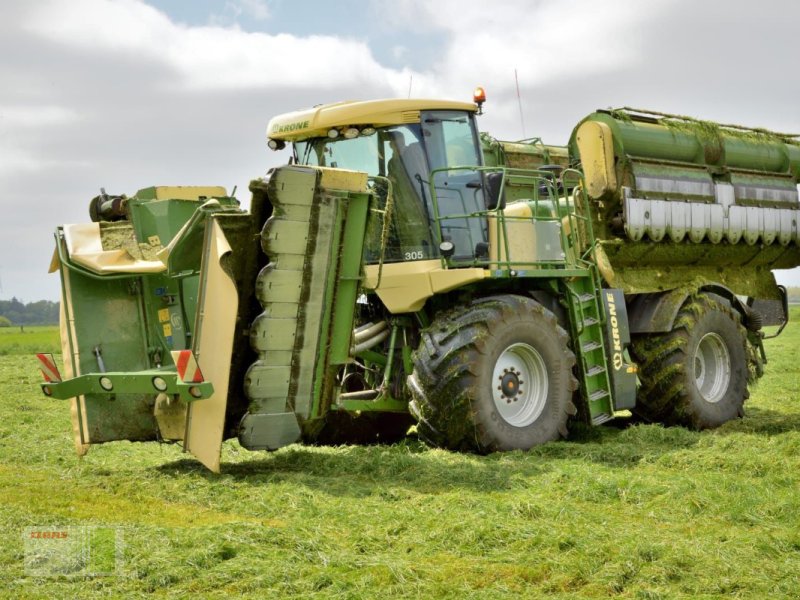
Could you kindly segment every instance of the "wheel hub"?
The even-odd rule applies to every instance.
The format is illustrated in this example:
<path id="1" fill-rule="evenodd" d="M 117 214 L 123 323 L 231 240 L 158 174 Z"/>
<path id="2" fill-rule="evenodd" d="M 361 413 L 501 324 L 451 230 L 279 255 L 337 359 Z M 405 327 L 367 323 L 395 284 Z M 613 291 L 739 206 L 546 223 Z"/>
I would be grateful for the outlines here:
<path id="1" fill-rule="evenodd" d="M 731 379 L 731 361 L 729 352 L 723 339 L 717 333 L 711 332 L 701 338 L 697 346 L 694 357 L 694 375 L 696 387 L 703 399 L 710 403 L 718 403 L 727 392 Z"/>
<path id="2" fill-rule="evenodd" d="M 548 372 L 543 357 L 533 346 L 523 343 L 515 343 L 506 348 L 498 358 L 493 371 L 492 395 L 496 409 L 503 420 L 514 427 L 525 427 L 536 421 L 544 410 L 547 403 L 549 388 Z"/>
<path id="3" fill-rule="evenodd" d="M 516 371 L 512 367 L 509 369 L 504 369 L 504 373 L 499 376 L 500 382 L 498 389 L 506 397 L 508 402 L 515 401 L 522 392 L 521 386 L 524 382 L 519 377 L 520 373 Z"/>

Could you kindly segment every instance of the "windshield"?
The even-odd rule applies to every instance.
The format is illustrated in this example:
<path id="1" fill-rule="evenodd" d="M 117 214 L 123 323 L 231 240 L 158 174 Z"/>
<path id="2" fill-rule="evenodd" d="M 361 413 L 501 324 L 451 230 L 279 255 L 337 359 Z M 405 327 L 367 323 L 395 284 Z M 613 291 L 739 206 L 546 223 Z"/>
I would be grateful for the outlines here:
<path id="1" fill-rule="evenodd" d="M 334 139 L 324 138 L 295 143 L 295 149 L 299 163 L 308 165 L 347 169 L 366 172 L 370 175 L 378 175 L 380 171 L 378 152 L 375 135 L 361 136 L 350 139 L 340 138 Z"/>
<path id="2" fill-rule="evenodd" d="M 371 178 L 376 201 L 372 209 L 368 226 L 366 262 L 378 262 L 381 248 L 384 244 L 384 261 L 399 261 L 423 260 L 440 257 L 438 243 L 444 240 L 452 241 L 456 247 L 455 258 L 473 258 L 479 244 L 486 241 L 485 219 L 465 218 L 469 214 L 485 210 L 479 174 L 474 170 L 451 170 L 434 174 L 435 195 L 431 188 L 431 173 L 437 169 L 481 165 L 481 160 L 474 120 L 471 114 L 458 111 L 431 111 L 422 113 L 421 123 L 388 127 L 350 139 L 338 138 L 321 138 L 295 143 L 295 153 L 298 163 L 366 172 Z M 383 217 L 391 212 L 388 228 L 384 232 Z M 435 232 L 436 214 L 441 228 L 441 239 Z M 387 199 L 391 187 L 391 204 L 387 212 Z"/>

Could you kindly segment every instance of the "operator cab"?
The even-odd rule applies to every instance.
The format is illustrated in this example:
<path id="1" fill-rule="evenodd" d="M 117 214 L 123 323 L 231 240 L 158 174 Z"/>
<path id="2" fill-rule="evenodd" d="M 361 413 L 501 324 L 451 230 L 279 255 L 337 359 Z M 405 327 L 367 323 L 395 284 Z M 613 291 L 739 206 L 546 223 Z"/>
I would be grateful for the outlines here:
<path id="1" fill-rule="evenodd" d="M 468 103 L 418 100 L 384 100 L 330 105 L 273 119 L 269 127 L 270 146 L 277 147 L 289 140 L 293 143 L 293 160 L 298 164 L 344 169 L 366 172 L 378 200 L 372 211 L 367 233 L 367 262 L 379 263 L 382 246 L 384 263 L 441 258 L 440 244 L 444 242 L 452 242 L 454 259 L 473 260 L 483 252 L 488 243 L 486 218 L 469 218 L 486 209 L 481 172 L 476 169 L 483 163 L 475 117 L 477 106 Z M 387 214 L 389 222 L 385 228 L 383 220 Z"/>

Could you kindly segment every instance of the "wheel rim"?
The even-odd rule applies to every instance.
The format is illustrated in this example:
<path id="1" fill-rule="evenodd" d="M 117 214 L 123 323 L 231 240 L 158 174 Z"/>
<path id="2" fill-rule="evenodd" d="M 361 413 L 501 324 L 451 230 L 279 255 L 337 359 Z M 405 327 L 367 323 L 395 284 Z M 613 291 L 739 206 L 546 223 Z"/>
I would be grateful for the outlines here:
<path id="1" fill-rule="evenodd" d="M 546 407 L 548 392 L 548 378 L 545 363 L 538 351 L 528 344 L 518 343 L 510 346 L 501 354 L 497 361 L 493 372 L 492 387 L 494 403 L 501 417 L 512 426 L 524 427 L 536 421 Z"/>
<path id="2" fill-rule="evenodd" d="M 722 399 L 728 388 L 731 377 L 731 369 L 729 352 L 722 338 L 717 333 L 708 333 L 700 339 L 694 357 L 694 374 L 696 386 L 700 394 L 707 402 L 716 403 Z"/>

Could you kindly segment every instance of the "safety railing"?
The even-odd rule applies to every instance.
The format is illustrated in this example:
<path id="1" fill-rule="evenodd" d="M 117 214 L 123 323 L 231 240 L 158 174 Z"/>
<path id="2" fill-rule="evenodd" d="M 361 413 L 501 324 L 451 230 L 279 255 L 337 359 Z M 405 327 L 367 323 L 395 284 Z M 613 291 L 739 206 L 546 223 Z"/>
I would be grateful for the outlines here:
<path id="1" fill-rule="evenodd" d="M 595 242 L 582 172 L 574 169 L 564 169 L 557 173 L 544 169 L 535 170 L 495 167 L 460 166 L 433 170 L 427 180 L 422 180 L 423 195 L 432 225 L 434 244 L 430 258 L 440 258 L 444 268 L 481 267 L 500 272 L 522 271 L 534 276 L 540 271 L 583 269 L 591 268 Z M 370 177 L 372 191 L 376 198 L 370 209 L 373 221 L 366 236 L 374 238 L 365 245 L 365 262 L 378 265 L 378 283 L 386 262 L 404 261 L 402 255 L 397 256 L 397 242 L 392 242 L 391 258 L 386 258 L 392 231 L 392 220 L 404 218 L 397 212 L 391 180 L 384 177 Z M 536 224 L 552 222 L 551 232 L 558 231 L 559 256 L 550 255 L 542 257 L 520 255 L 519 246 L 535 247 L 537 235 L 543 233 Z M 453 231 L 459 231 L 471 242 L 450 257 L 442 256 L 439 247 Z M 486 208 L 487 178 L 491 173 L 501 173 L 500 200 L 497 208 Z M 443 194 L 451 208 L 456 205 L 458 211 L 442 210 Z M 483 255 L 475 250 L 481 243 L 486 251 Z M 469 173 L 476 175 L 469 181 Z M 452 185 L 457 179 L 461 184 Z"/>
<path id="2" fill-rule="evenodd" d="M 534 170 L 492 167 L 451 167 L 432 171 L 428 180 L 435 237 L 438 243 L 444 242 L 443 223 L 460 219 L 479 221 L 486 226 L 487 239 L 479 240 L 488 243 L 492 238 L 499 247 L 490 249 L 489 255 L 466 258 L 457 256 L 443 261 L 450 267 L 473 266 L 487 266 L 495 270 L 563 269 L 588 267 L 595 244 L 582 172 L 568 168 L 558 173 L 546 170 Z M 534 257 L 515 257 L 513 233 L 534 237 L 537 233 L 535 223 L 556 222 L 562 257 L 556 260 L 551 256 L 539 259 Z M 447 189 L 448 194 L 464 194 L 465 190 L 446 185 L 447 176 L 460 172 L 474 172 L 480 177 L 481 190 L 469 189 L 476 196 L 481 192 L 483 206 L 460 213 L 441 212 L 440 197 L 442 189 Z M 487 174 L 501 172 L 500 196 L 497 208 L 485 208 Z M 518 222 L 532 224 L 529 231 L 514 226 Z M 468 202 L 462 198 L 461 205 L 468 206 Z"/>

